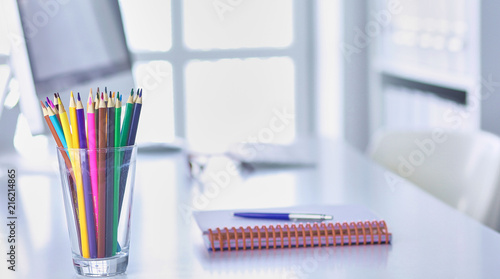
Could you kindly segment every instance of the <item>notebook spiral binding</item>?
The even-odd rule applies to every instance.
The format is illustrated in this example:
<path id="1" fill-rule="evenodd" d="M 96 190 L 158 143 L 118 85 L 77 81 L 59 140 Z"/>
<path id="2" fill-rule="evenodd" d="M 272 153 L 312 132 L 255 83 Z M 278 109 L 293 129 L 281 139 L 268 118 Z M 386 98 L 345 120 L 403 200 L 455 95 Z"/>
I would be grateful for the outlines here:
<path id="1" fill-rule="evenodd" d="M 208 235 L 212 251 L 236 250 L 240 250 L 239 244 L 241 239 L 243 244 L 242 249 L 247 250 L 247 240 L 249 237 L 250 243 L 250 249 L 270 249 L 285 248 L 285 242 L 287 243 L 286 247 L 290 248 L 295 247 L 320 246 L 336 246 L 368 244 L 386 244 L 390 242 L 390 235 L 385 221 L 364 221 L 366 222 L 322 223 L 314 223 L 283 225 L 255 227 L 224 228 L 208 229 Z M 230 243 L 235 242 L 234 248 Z"/>

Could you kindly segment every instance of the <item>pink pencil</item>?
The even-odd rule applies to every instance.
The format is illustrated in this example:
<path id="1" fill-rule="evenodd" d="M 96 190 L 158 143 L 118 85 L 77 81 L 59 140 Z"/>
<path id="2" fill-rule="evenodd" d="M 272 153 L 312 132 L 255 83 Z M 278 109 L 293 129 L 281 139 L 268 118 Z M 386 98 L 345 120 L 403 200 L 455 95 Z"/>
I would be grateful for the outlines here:
<path id="1" fill-rule="evenodd" d="M 98 214 L 99 210 L 98 203 L 98 176 L 97 165 L 96 142 L 95 119 L 95 111 L 94 106 L 92 102 L 92 92 L 90 92 L 88 106 L 87 105 L 88 141 L 89 153 L 90 171 L 92 190 L 94 209 L 96 224 L 96 233 L 99 229 L 98 224 Z"/>

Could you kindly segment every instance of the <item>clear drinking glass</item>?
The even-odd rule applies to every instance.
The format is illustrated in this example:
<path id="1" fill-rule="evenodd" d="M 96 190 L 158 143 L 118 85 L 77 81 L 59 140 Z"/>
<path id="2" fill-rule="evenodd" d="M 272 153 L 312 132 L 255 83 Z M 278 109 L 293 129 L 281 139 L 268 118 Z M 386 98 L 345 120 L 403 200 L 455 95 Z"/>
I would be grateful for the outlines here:
<path id="1" fill-rule="evenodd" d="M 58 148 L 58 157 L 67 222 L 71 245 L 74 268 L 78 274 L 88 276 L 111 276 L 125 272 L 128 264 L 128 258 L 130 239 L 130 221 L 133 191 L 134 185 L 137 147 L 133 146 L 96 149 L 72 149 Z"/>

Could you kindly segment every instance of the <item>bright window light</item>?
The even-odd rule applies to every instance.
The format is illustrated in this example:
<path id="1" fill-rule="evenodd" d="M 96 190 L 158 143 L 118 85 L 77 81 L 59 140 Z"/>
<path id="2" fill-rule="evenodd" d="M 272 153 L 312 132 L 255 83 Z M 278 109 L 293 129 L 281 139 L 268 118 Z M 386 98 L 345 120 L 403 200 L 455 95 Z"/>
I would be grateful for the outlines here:
<path id="1" fill-rule="evenodd" d="M 293 0 L 253 0 L 249 1 L 233 0 L 200 1 L 196 0 L 184 0 L 183 11 L 185 45 L 192 49 L 224 49 L 270 47 L 287 47 L 293 42 Z"/>
<path id="2" fill-rule="evenodd" d="M 191 61 L 186 68 L 186 90 L 187 138 L 193 148 L 211 151 L 222 151 L 232 144 L 242 142 L 279 143 L 289 143 L 295 139 L 295 128 L 294 113 L 295 109 L 294 86 L 294 61 L 287 57 L 277 57 L 266 59 L 225 59 L 213 62 L 203 61 Z"/>
<path id="3" fill-rule="evenodd" d="M 129 48 L 133 51 L 168 51 L 171 47 L 172 43 L 171 34 L 171 13 L 170 0 L 144 0 L 140 1 L 128 0 L 120 0 L 120 7 L 122 11 L 123 22 Z"/>
<path id="4" fill-rule="evenodd" d="M 140 132 L 137 133 L 137 143 L 152 142 L 160 142 L 162 143 L 174 141 L 174 116 L 172 78 L 172 67 L 170 63 L 165 61 L 151 61 L 149 62 L 135 63 L 133 69 L 134 76 L 136 85 L 143 89 L 143 103 L 145 108 L 141 112 L 141 123 Z M 128 96 L 128 92 L 124 92 L 124 97 Z M 124 106 L 126 102 L 125 99 L 122 101 Z"/>

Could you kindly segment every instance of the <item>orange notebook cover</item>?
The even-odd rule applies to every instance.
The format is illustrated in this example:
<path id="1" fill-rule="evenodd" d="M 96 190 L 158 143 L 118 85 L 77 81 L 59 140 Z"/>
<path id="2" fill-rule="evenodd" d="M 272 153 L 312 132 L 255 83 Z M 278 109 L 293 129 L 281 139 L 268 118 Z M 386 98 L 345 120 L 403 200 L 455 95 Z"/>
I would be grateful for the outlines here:
<path id="1" fill-rule="evenodd" d="M 193 215 L 203 233 L 203 238 L 208 250 L 215 251 L 288 248 L 325 246 L 375 244 L 386 244 L 390 243 L 392 236 L 385 221 L 379 218 L 364 206 L 356 205 L 313 205 L 309 206 L 299 206 L 282 208 L 250 209 L 214 211 L 195 211 Z M 316 223 L 299 223 L 291 221 L 241 218 L 232 216 L 235 211 L 242 212 L 304 213 L 312 213 L 332 215 L 333 220 Z"/>

